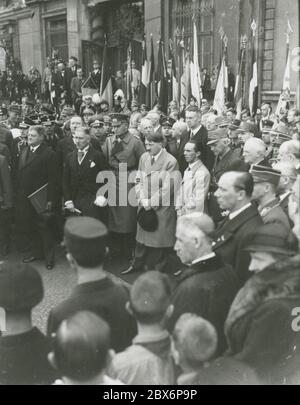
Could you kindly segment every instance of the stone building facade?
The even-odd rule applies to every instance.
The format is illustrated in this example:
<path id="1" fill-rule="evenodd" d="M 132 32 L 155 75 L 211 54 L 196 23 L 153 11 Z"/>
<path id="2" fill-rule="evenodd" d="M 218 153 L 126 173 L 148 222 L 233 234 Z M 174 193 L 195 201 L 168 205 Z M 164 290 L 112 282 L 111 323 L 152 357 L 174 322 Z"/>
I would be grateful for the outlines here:
<path id="1" fill-rule="evenodd" d="M 8 49 L 13 55 L 21 60 L 25 73 L 32 65 L 41 70 L 45 67 L 46 58 L 54 52 L 59 52 L 60 56 L 66 59 L 72 55 L 77 56 L 86 71 L 90 70 L 93 58 L 101 59 L 104 43 L 108 43 L 112 71 L 126 69 L 127 52 L 128 44 L 132 42 L 132 53 L 139 67 L 141 60 L 141 43 L 145 35 L 149 55 L 150 34 L 154 35 L 155 57 L 157 57 L 157 41 L 161 36 L 167 45 L 170 39 L 175 43 L 183 36 L 187 45 L 192 35 L 192 16 L 195 15 L 198 30 L 199 48 L 199 63 L 201 67 L 206 67 L 210 70 L 219 63 L 221 42 L 219 33 L 221 26 L 228 39 L 229 61 L 234 74 L 237 70 L 241 37 L 246 36 L 248 40 L 248 60 L 250 61 L 251 22 L 255 19 L 258 27 L 258 64 L 260 88 L 260 100 L 277 101 L 282 84 L 285 63 L 286 45 L 285 33 L 287 17 L 287 13 L 294 32 L 290 37 L 293 56 L 293 68 L 291 74 L 291 89 L 296 90 L 299 73 L 296 68 L 299 57 L 299 9 L 299 2 L 294 0 L 116 0 L 0 0 L 0 41 L 4 40 Z"/>

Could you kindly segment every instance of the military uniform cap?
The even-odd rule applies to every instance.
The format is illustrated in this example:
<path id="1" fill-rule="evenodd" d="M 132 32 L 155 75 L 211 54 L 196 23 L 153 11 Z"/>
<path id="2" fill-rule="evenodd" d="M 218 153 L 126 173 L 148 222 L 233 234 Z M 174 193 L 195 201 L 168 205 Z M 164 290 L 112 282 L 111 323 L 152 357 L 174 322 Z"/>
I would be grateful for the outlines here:
<path id="1" fill-rule="evenodd" d="M 111 122 L 114 123 L 123 122 L 127 122 L 128 124 L 129 118 L 127 114 L 119 113 L 113 113 L 108 116 L 111 118 Z"/>
<path id="2" fill-rule="evenodd" d="M 71 107 L 64 107 L 62 111 L 62 115 L 63 114 L 67 116 L 73 115 L 75 114 L 75 110 Z"/>
<path id="3" fill-rule="evenodd" d="M 254 183 L 258 183 L 265 182 L 270 183 L 276 186 L 277 187 L 279 183 L 281 175 L 281 172 L 272 168 L 264 166 L 258 165 L 253 165 L 250 171 L 253 177 Z"/>
<path id="4" fill-rule="evenodd" d="M 54 114 L 55 112 L 51 106 L 47 105 L 42 105 L 41 108 L 41 112 L 44 112 L 48 114 Z"/>
<path id="5" fill-rule="evenodd" d="M 104 115 L 103 119 L 104 123 L 111 123 L 112 121 L 111 117 L 108 115 Z"/>
<path id="6" fill-rule="evenodd" d="M 224 120 L 221 116 L 220 118 L 222 119 L 220 119 L 218 124 L 217 124 L 219 128 L 228 128 L 231 123 L 229 120 L 225 119 Z"/>
<path id="7" fill-rule="evenodd" d="M 228 128 L 231 130 L 236 130 L 240 127 L 241 121 L 242 120 L 236 119 L 231 123 L 229 124 Z"/>
<path id="8" fill-rule="evenodd" d="M 292 231 L 288 231 L 285 227 L 275 223 L 270 223 L 272 224 L 267 224 L 260 227 L 254 232 L 253 232 L 249 238 L 249 245 L 245 249 L 246 251 L 253 252 L 264 252 L 284 255 L 289 256 L 295 256 L 298 250 L 298 241 L 296 237 Z"/>
<path id="9" fill-rule="evenodd" d="M 44 293 L 42 279 L 38 271 L 30 265 L 5 263 L 0 266 L 0 307 L 5 309 L 6 311 L 15 312 L 20 312 L 30 310 L 40 303 L 42 301 Z"/>
<path id="10" fill-rule="evenodd" d="M 274 125 L 274 122 L 270 120 L 264 120 L 262 121 L 263 131 L 265 131 L 265 129 L 272 129 Z"/>
<path id="11" fill-rule="evenodd" d="M 29 125 L 24 121 L 23 121 L 19 124 L 19 128 L 22 129 L 28 129 L 30 125 Z"/>
<path id="12" fill-rule="evenodd" d="M 90 125 L 92 129 L 93 128 L 102 127 L 104 124 L 104 122 L 99 120 L 97 120 L 93 121 Z"/>
<path id="13" fill-rule="evenodd" d="M 249 132 L 254 134 L 256 137 L 258 134 L 258 129 L 256 125 L 252 123 L 246 122 L 242 122 L 237 130 L 237 133 L 245 133 Z"/>
<path id="14" fill-rule="evenodd" d="M 9 112 L 13 112 L 20 113 L 21 111 L 21 110 L 20 106 L 16 104 L 13 104 L 9 106 L 8 110 Z"/>
<path id="15" fill-rule="evenodd" d="M 107 100 L 103 99 L 101 99 L 99 104 L 102 105 L 100 104 L 105 104 L 109 106 L 109 102 Z"/>
<path id="16" fill-rule="evenodd" d="M 228 138 L 227 131 L 227 129 L 225 128 L 218 128 L 218 129 L 210 131 L 209 132 L 208 140 L 207 144 L 210 145 L 211 145 L 218 142 L 220 139 L 224 139 Z"/>
<path id="17" fill-rule="evenodd" d="M 75 259 L 79 265 L 83 265 L 85 267 L 96 267 L 99 263 L 99 259 L 103 257 L 106 247 L 106 243 L 108 231 L 105 225 L 97 219 L 89 217 L 71 217 L 66 221 L 64 232 L 64 242 L 67 249 Z"/>
<path id="18" fill-rule="evenodd" d="M 172 128 L 176 121 L 176 120 L 170 117 L 164 117 L 161 121 L 161 126 L 166 127 Z"/>

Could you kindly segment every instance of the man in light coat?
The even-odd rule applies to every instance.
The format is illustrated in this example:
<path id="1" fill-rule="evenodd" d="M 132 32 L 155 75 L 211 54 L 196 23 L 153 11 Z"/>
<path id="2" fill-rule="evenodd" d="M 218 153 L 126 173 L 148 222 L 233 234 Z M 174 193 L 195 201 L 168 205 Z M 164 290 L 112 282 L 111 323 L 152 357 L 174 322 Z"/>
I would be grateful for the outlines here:
<path id="1" fill-rule="evenodd" d="M 139 206 L 139 211 L 143 208 L 147 211 L 153 209 L 156 213 L 158 220 L 158 228 L 153 232 L 149 232 L 143 229 L 138 222 L 136 241 L 135 257 L 132 265 L 121 274 L 128 274 L 135 270 L 142 271 L 147 267 L 151 271 L 160 265 L 172 251 L 175 243 L 176 219 L 176 214 L 174 200 L 175 189 L 179 187 L 180 176 L 178 164 L 175 158 L 171 155 L 163 148 L 164 142 L 164 137 L 158 133 L 153 133 L 147 136 L 145 144 L 147 152 L 141 156 L 136 182 L 136 193 Z"/>
<path id="2" fill-rule="evenodd" d="M 209 172 L 200 159 L 201 155 L 201 147 L 198 142 L 190 141 L 185 145 L 184 154 L 186 160 L 189 166 L 185 171 L 181 187 L 177 196 L 176 205 L 177 215 L 179 216 L 188 214 L 194 212 L 207 212 L 207 199 L 211 177 Z"/>

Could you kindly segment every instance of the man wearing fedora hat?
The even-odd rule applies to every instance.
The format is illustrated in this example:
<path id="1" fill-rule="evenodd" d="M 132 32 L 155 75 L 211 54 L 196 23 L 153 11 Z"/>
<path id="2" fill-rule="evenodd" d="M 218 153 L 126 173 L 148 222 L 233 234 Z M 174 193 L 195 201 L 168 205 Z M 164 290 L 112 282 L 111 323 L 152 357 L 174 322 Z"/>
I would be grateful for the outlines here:
<path id="1" fill-rule="evenodd" d="M 251 256 L 249 270 L 253 275 L 237 295 L 233 303 L 225 324 L 225 332 L 229 346 L 228 355 L 238 359 L 254 369 L 263 384 L 295 384 L 295 376 L 299 369 L 299 351 L 300 335 L 293 328 L 293 310 L 300 307 L 300 275 L 299 271 L 300 259 L 298 252 L 298 242 L 296 236 L 285 228 L 278 224 L 268 224 L 260 227 L 250 234 L 245 250 Z"/>
<path id="2" fill-rule="evenodd" d="M 254 182 L 254 188 L 252 198 L 258 202 L 258 210 L 265 224 L 270 223 L 279 223 L 288 230 L 290 230 L 290 224 L 287 216 L 280 205 L 280 201 L 277 195 L 277 191 L 281 176 L 281 172 L 272 168 L 258 165 L 253 165 L 251 172 Z"/>

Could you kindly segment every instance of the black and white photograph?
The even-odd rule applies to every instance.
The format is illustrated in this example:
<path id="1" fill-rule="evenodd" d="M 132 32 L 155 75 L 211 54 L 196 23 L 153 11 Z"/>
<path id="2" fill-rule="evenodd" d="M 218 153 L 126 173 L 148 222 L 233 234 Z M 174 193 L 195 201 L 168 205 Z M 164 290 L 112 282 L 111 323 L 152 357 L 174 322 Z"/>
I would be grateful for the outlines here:
<path id="1" fill-rule="evenodd" d="M 102 386 L 99 398 L 136 402 L 143 399 L 199 399 L 202 386 L 250 386 L 300 385 L 300 1 L 289 0 L 0 0 L 0 386 Z"/>

